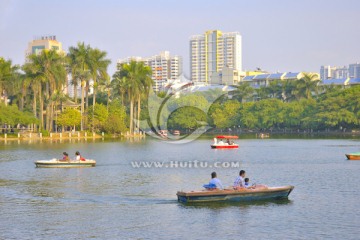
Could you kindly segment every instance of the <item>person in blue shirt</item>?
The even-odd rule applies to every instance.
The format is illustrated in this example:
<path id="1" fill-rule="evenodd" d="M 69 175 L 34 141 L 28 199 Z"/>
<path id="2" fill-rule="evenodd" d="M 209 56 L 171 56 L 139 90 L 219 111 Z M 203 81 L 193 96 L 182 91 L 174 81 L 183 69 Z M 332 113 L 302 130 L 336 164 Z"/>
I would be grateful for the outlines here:
<path id="1" fill-rule="evenodd" d="M 215 185 L 217 189 L 224 189 L 224 188 L 221 182 L 217 177 L 217 176 L 216 172 L 212 172 L 211 174 L 211 178 L 212 178 L 209 183 L 209 185 Z"/>

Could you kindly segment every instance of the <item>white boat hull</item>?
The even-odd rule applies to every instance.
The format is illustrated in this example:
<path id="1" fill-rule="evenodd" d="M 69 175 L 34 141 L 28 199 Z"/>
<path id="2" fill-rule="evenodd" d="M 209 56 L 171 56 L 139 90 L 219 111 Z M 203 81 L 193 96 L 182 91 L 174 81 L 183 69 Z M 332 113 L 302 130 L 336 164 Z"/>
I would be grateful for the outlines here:
<path id="1" fill-rule="evenodd" d="M 34 162 L 36 166 L 36 167 L 43 168 L 70 168 L 89 167 L 95 167 L 96 163 L 96 161 L 91 159 L 87 159 L 84 161 L 80 161 L 74 160 L 66 161 L 55 159 L 51 159 L 53 160 L 39 160 Z"/>

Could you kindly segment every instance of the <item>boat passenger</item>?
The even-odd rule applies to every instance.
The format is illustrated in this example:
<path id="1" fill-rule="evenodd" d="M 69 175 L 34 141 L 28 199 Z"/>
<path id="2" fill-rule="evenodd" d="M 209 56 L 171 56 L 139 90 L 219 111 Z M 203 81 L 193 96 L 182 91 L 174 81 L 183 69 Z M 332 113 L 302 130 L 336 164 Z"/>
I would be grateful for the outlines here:
<path id="1" fill-rule="evenodd" d="M 85 158 L 81 156 L 79 151 L 78 150 L 75 154 L 76 156 L 76 160 L 79 161 L 85 161 L 86 159 Z"/>
<path id="2" fill-rule="evenodd" d="M 62 161 L 70 161 L 70 159 L 68 155 L 68 153 L 64 152 L 63 151 L 63 156 Z"/>
<path id="3" fill-rule="evenodd" d="M 219 141 L 219 145 L 224 145 L 224 143 L 222 139 Z"/>
<path id="4" fill-rule="evenodd" d="M 248 188 L 249 186 L 249 178 L 245 178 L 244 180 L 245 188 Z"/>
<path id="5" fill-rule="evenodd" d="M 241 170 L 239 173 L 239 175 L 235 180 L 233 186 L 234 189 L 238 189 L 245 188 L 245 179 L 244 179 L 246 174 L 245 170 Z"/>
<path id="6" fill-rule="evenodd" d="M 209 185 L 212 184 L 217 185 L 215 186 L 219 189 L 224 189 L 224 188 L 221 182 L 217 177 L 217 176 L 216 172 L 212 172 L 211 174 L 211 178 L 212 178 L 209 183 Z"/>
<path id="7" fill-rule="evenodd" d="M 231 145 L 230 139 L 227 139 L 226 143 L 227 141 L 227 145 Z"/>

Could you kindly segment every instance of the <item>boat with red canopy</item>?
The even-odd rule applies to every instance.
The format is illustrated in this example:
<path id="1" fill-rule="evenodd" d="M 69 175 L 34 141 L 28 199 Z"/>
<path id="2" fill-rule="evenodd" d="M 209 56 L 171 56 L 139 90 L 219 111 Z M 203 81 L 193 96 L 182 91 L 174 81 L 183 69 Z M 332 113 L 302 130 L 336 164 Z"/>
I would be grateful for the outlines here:
<path id="1" fill-rule="evenodd" d="M 234 143 L 233 139 L 238 139 L 238 136 L 226 135 L 219 135 L 214 138 L 214 142 L 211 146 L 211 148 L 218 149 L 231 149 L 240 147 L 237 145 L 239 144 Z"/>

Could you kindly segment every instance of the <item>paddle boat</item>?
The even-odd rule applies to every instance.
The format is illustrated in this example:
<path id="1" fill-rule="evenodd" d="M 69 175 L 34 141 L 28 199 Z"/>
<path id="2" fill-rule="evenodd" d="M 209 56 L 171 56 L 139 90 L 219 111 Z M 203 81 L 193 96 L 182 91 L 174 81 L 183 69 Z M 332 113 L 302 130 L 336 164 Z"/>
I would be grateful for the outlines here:
<path id="1" fill-rule="evenodd" d="M 255 201 L 270 200 L 287 199 L 289 195 L 294 188 L 294 186 L 282 186 L 280 187 L 263 187 L 251 189 L 245 189 L 245 188 L 237 190 L 231 189 L 226 189 L 222 190 L 218 189 L 210 190 L 191 191 L 187 192 L 183 191 L 178 191 L 177 194 L 178 202 L 185 203 L 190 203 L 213 202 L 248 202 Z"/>
<path id="2" fill-rule="evenodd" d="M 214 144 L 211 145 L 211 148 L 216 149 L 229 149 L 238 148 L 239 146 L 233 142 L 233 139 L 238 139 L 238 137 L 237 136 L 225 135 L 219 135 L 221 136 L 216 136 L 214 139 Z"/>
<path id="3" fill-rule="evenodd" d="M 345 154 L 348 160 L 360 160 L 360 152 L 355 152 L 357 153 L 353 153 Z"/>
<path id="4" fill-rule="evenodd" d="M 91 159 L 79 160 L 73 160 L 67 161 L 55 159 L 50 159 L 52 160 L 38 160 L 34 162 L 36 166 L 36 167 L 43 168 L 70 168 L 89 167 L 95 167 L 96 163 L 96 161 Z"/>

